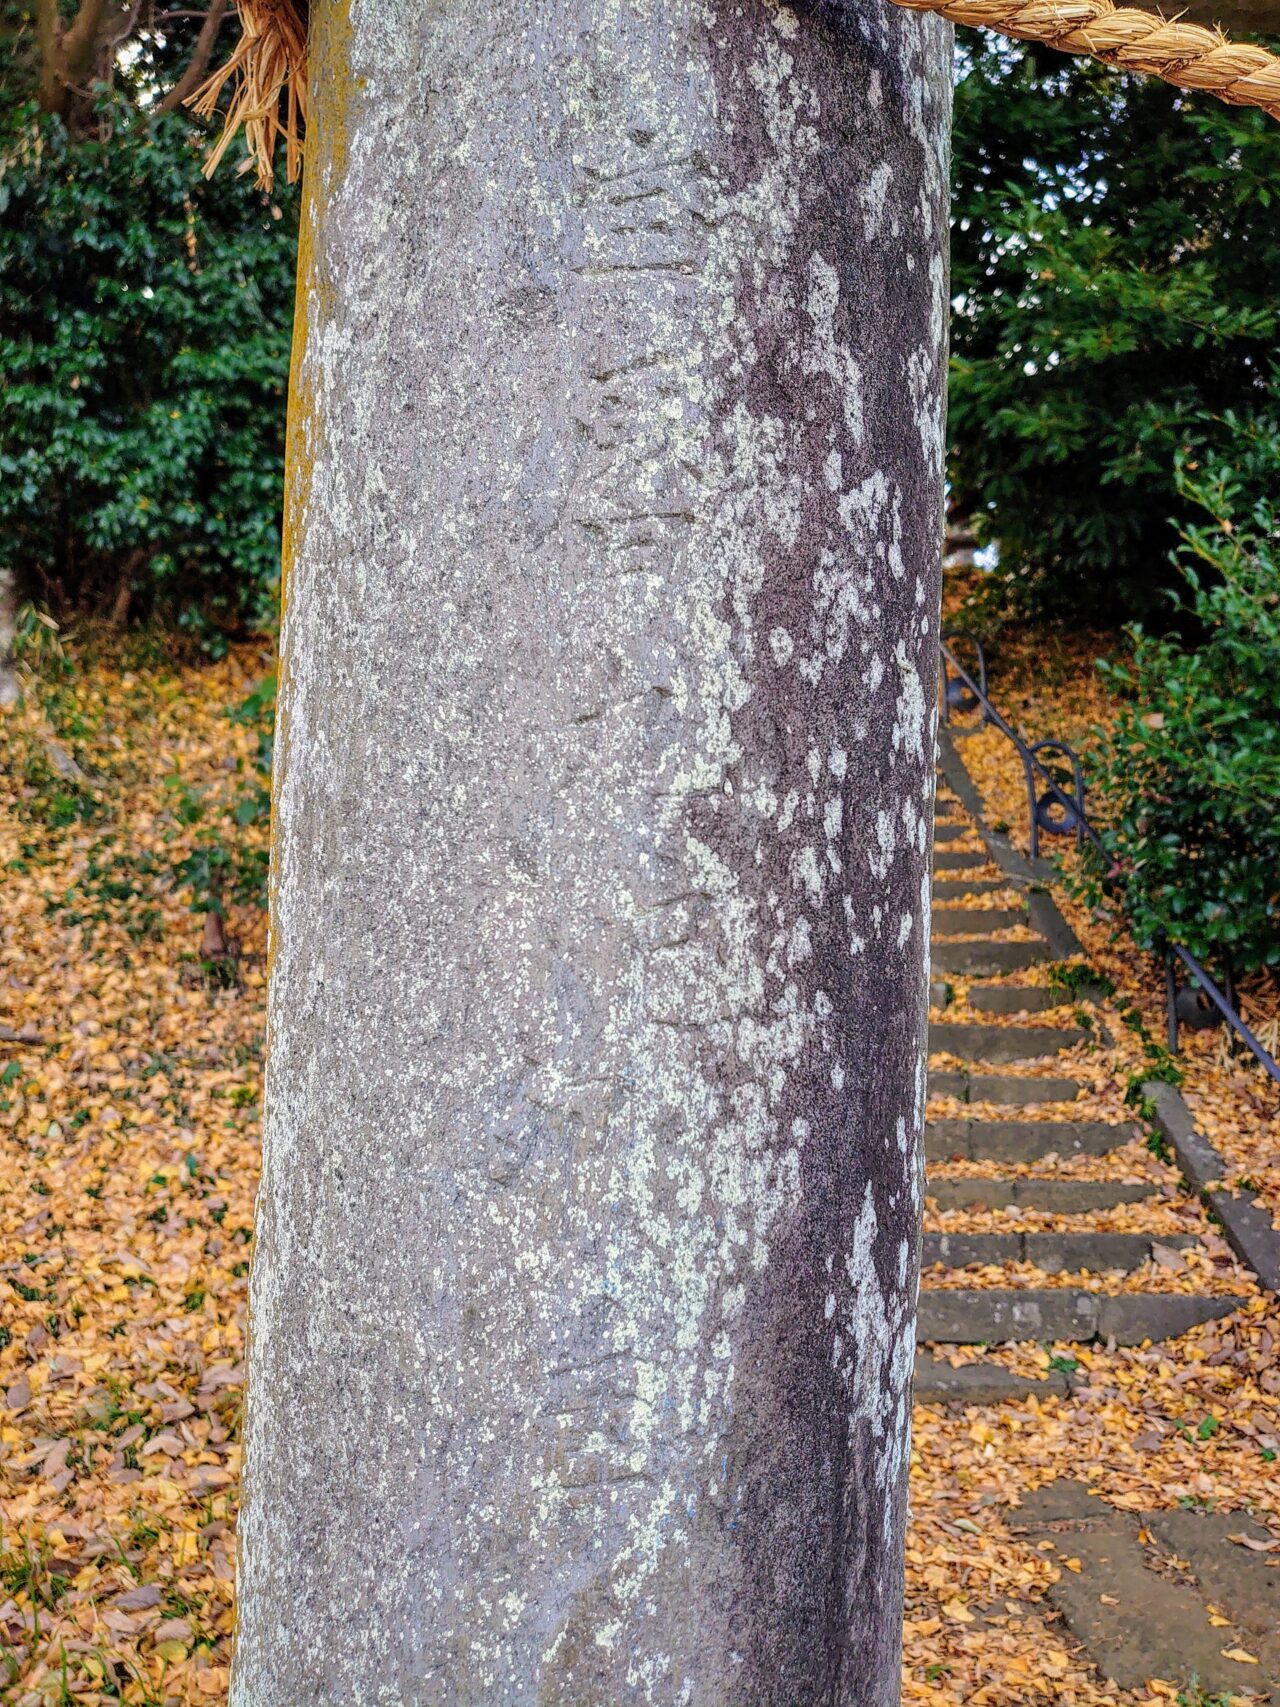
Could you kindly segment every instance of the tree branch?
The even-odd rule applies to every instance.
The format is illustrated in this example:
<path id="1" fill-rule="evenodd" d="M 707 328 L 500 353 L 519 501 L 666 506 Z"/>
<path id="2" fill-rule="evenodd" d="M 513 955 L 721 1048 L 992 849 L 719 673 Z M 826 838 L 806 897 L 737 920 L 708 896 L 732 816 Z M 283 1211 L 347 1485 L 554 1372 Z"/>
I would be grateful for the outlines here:
<path id="1" fill-rule="evenodd" d="M 73 85 L 80 82 L 93 66 L 96 55 L 99 28 L 107 0 L 83 0 L 74 21 L 60 36 L 59 47 L 63 63 L 58 71 L 62 82 Z"/>
<path id="2" fill-rule="evenodd" d="M 189 62 L 182 76 L 154 110 L 159 115 L 172 111 L 181 105 L 200 83 L 208 66 L 218 31 L 226 13 L 228 0 L 212 0 L 199 34 Z"/>
<path id="3" fill-rule="evenodd" d="M 50 113 L 60 113 L 65 105 L 67 80 L 62 73 L 62 61 L 58 7 L 57 0 L 37 0 L 36 25 L 40 65 L 39 82 L 39 99 L 42 109 Z"/>

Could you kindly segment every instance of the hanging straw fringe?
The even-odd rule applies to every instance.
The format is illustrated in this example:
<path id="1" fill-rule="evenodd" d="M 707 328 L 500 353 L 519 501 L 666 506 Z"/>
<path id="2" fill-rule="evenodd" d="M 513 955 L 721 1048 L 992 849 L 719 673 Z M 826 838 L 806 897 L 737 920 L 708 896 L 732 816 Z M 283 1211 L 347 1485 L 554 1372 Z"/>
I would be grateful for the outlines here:
<path id="1" fill-rule="evenodd" d="M 224 86 L 230 81 L 232 90 L 221 136 L 204 165 L 205 175 L 211 177 L 240 127 L 244 127 L 248 153 L 242 171 L 256 164 L 258 185 L 269 191 L 274 179 L 274 158 L 278 137 L 285 136 L 287 180 L 295 182 L 301 169 L 302 149 L 301 128 L 307 113 L 307 0 L 236 0 L 242 35 L 229 61 L 209 77 L 187 102 L 200 116 L 214 117 Z"/>
<path id="2" fill-rule="evenodd" d="M 1231 41 L 1223 32 L 1114 4 L 1112 0 L 894 0 L 907 9 L 938 13 L 959 24 L 990 29 L 1020 39 L 1041 41 L 1066 53 L 1091 55 L 1124 70 L 1152 75 L 1187 89 L 1211 93 L 1227 103 L 1257 107 L 1280 120 L 1280 57 L 1261 47 Z M 249 154 L 244 169 L 256 164 L 259 185 L 271 188 L 276 140 L 284 134 L 288 180 L 298 178 L 302 156 L 301 128 L 307 113 L 307 0 L 236 0 L 243 34 L 230 60 L 204 83 L 188 102 L 202 116 L 213 117 L 225 84 L 233 83 L 222 134 L 205 165 L 206 176 L 213 173 L 239 129 L 244 127 Z"/>
<path id="3" fill-rule="evenodd" d="M 1113 4 L 1111 0 L 895 0 L 907 9 L 936 12 L 959 24 L 987 28 L 1020 39 L 1041 41 L 1066 53 L 1091 55 L 1124 70 L 1152 75 L 1185 88 L 1210 93 L 1231 104 L 1258 107 L 1280 120 L 1280 58 L 1262 47 L 1233 42 L 1222 32 Z"/>

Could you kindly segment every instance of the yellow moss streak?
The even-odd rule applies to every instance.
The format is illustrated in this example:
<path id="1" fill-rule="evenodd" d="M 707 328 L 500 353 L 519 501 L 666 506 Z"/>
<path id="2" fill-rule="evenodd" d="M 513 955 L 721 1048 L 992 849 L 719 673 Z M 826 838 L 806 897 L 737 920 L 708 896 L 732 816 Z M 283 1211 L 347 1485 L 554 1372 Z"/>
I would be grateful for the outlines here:
<path id="1" fill-rule="evenodd" d="M 311 124 L 312 167 L 306 175 L 298 241 L 295 305 L 287 410 L 279 619 L 283 636 L 292 571 L 297 558 L 316 457 L 316 413 L 314 389 L 307 372 L 308 341 L 316 321 L 332 309 L 332 284 L 317 250 L 316 233 L 324 202 L 345 168 L 349 139 L 350 49 L 352 32 L 348 0 L 329 0 L 314 7 L 311 14 L 310 55 L 320 74 L 316 85 L 322 92 L 313 109 Z M 275 856 L 279 778 L 287 761 L 289 696 L 283 685 L 288 662 L 282 647 L 280 661 L 279 712 L 272 794 L 270 901 L 272 924 L 268 956 L 269 973 L 276 941 L 278 861 Z"/>

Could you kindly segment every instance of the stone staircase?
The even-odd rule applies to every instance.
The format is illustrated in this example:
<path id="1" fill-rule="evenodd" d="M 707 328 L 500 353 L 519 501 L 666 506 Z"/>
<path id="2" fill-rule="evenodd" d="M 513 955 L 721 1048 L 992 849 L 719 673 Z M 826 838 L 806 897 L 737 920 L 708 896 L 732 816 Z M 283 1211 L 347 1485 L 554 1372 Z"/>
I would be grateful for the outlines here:
<path id="1" fill-rule="evenodd" d="M 1107 1178 L 1074 1178 L 1069 1164 L 1079 1158 L 1108 1158 L 1134 1144 L 1139 1129 L 1124 1119 L 1077 1118 L 1072 1106 L 1087 1090 L 1057 1059 L 1088 1044 L 1107 1045 L 1076 993 L 1037 980 L 1033 969 L 1067 958 L 1078 946 L 1049 895 L 1037 891 L 1026 864 L 992 838 L 983 839 L 967 807 L 976 804 L 967 776 L 953 761 L 946 768 L 967 801 L 940 779 L 935 833 L 930 1105 L 925 1132 L 926 1205 L 915 1395 L 923 1401 L 996 1402 L 1030 1392 L 1064 1391 L 1071 1384 L 1070 1356 L 1058 1355 L 1046 1381 L 1015 1374 L 995 1360 L 951 1366 L 952 1348 L 1030 1341 L 1132 1345 L 1168 1339 L 1241 1306 L 1238 1296 L 1153 1289 L 1152 1260 L 1194 1247 L 1196 1236 L 1166 1230 L 1172 1176 L 1143 1151 L 1129 1178 L 1123 1156 Z M 1125 1205 L 1127 1225 L 1149 1221 L 1152 1231 L 1114 1231 L 1105 1224 Z M 1018 1265 L 1007 1285 L 992 1284 L 991 1266 Z M 965 1286 L 965 1271 L 981 1267 L 987 1284 Z M 1078 1287 L 1053 1278 L 1079 1274 Z"/>

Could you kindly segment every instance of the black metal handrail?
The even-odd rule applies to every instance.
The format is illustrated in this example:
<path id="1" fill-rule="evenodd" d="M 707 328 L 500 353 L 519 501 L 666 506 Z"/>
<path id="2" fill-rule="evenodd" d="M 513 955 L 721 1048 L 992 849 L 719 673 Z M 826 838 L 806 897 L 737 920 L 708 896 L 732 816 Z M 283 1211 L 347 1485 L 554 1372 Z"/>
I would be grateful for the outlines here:
<path id="1" fill-rule="evenodd" d="M 954 629 L 943 633 L 940 643 L 942 720 L 950 725 L 952 710 L 981 710 L 981 724 L 990 723 L 1009 739 L 1022 759 L 1027 785 L 1032 858 L 1039 858 L 1039 833 L 1074 834 L 1080 847 L 1087 838 L 1102 854 L 1107 852 L 1102 836 L 1088 819 L 1085 807 L 1085 785 L 1081 763 L 1069 744 L 1050 738 L 1028 744 L 998 711 L 988 696 L 985 654 L 977 637 Z M 1169 942 L 1164 947 L 1168 1038 L 1171 1052 L 1178 1052 L 1180 1020 L 1195 1023 L 1189 1015 L 1180 1016 L 1175 962 L 1179 962 L 1207 998 L 1211 1007 L 1201 1010 L 1211 1024 L 1225 1022 L 1237 1034 L 1273 1080 L 1280 1085 L 1280 1067 L 1198 959 L 1183 946 Z M 1040 756 L 1051 752 L 1064 756 L 1072 767 L 1073 791 L 1068 795 Z M 959 661 L 949 642 L 961 641 L 973 649 L 978 670 L 977 680 Z M 1036 797 L 1036 772 L 1047 786 L 1044 793 Z M 1053 816 L 1052 806 L 1060 808 L 1060 816 Z"/>

